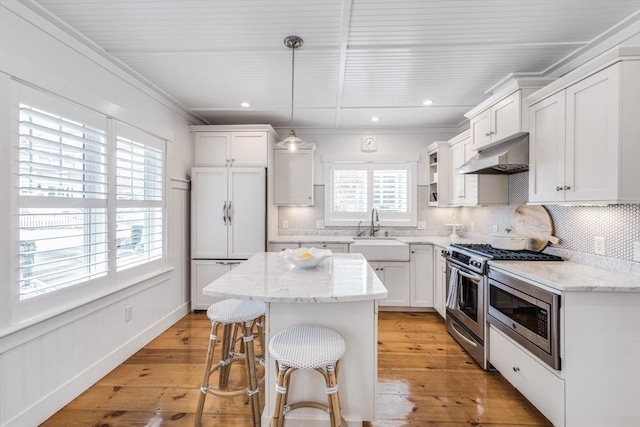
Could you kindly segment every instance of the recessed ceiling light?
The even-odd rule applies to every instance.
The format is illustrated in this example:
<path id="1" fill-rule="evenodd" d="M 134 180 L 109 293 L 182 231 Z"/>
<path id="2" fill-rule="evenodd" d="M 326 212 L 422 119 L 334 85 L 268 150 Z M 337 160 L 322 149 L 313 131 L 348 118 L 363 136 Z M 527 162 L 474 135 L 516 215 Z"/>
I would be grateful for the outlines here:
<path id="1" fill-rule="evenodd" d="M 432 105 L 434 101 L 430 99 L 428 99 L 423 102 L 424 107 L 425 106 Z"/>
<path id="2" fill-rule="evenodd" d="M 239 105 L 244 108 L 249 108 L 250 106 L 251 105 L 247 102 L 243 102 Z"/>
<path id="3" fill-rule="evenodd" d="M 375 116 L 371 118 L 371 121 L 374 122 L 378 122 L 379 120 L 380 119 L 376 116 Z"/>

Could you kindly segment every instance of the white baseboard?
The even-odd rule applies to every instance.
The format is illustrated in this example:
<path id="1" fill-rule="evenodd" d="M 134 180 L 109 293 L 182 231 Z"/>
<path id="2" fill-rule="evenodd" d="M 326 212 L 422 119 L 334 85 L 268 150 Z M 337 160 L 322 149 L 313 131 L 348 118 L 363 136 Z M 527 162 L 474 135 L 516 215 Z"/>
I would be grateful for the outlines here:
<path id="1" fill-rule="evenodd" d="M 137 335 L 99 360 L 89 368 L 81 372 L 54 391 L 33 404 L 2 426 L 9 427 L 37 426 L 43 422 L 131 356 L 183 317 L 189 313 L 190 302 L 187 302 L 166 316 L 142 331 Z"/>

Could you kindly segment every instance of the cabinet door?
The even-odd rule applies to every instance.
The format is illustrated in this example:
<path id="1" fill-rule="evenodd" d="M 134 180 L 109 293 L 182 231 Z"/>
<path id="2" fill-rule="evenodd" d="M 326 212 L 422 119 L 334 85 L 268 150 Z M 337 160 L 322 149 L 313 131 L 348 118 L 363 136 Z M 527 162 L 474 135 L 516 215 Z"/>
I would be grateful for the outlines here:
<path id="1" fill-rule="evenodd" d="M 379 262 L 377 265 L 377 272 L 388 292 L 388 297 L 380 302 L 380 306 L 410 306 L 410 262 Z"/>
<path id="2" fill-rule="evenodd" d="M 203 259 L 227 258 L 227 174 L 228 168 L 193 168 L 192 173 L 191 206 L 191 257 Z"/>
<path id="3" fill-rule="evenodd" d="M 434 251 L 434 265 L 436 266 L 434 274 L 434 307 L 439 314 L 444 318 L 446 317 L 446 310 L 445 306 L 446 300 L 446 263 L 444 259 L 440 254 L 441 248 L 437 248 Z"/>
<path id="4" fill-rule="evenodd" d="M 301 247 L 305 247 L 331 250 L 334 253 L 348 253 L 348 244 L 336 243 L 301 243 Z"/>
<path id="5" fill-rule="evenodd" d="M 203 295 L 203 288 L 226 273 L 229 272 L 232 266 L 227 261 L 217 260 L 191 260 L 191 310 L 206 310 L 212 304 L 223 299 L 217 298 Z"/>
<path id="6" fill-rule="evenodd" d="M 529 154 L 530 160 L 529 183 L 529 201 L 536 202 L 563 201 L 564 197 L 564 191 L 565 149 L 565 91 L 561 91 L 530 107 L 530 133 Z"/>
<path id="7" fill-rule="evenodd" d="M 491 107 L 491 119 L 492 123 L 491 128 L 491 143 L 497 142 L 522 131 L 521 108 L 521 92 L 518 90 L 500 101 Z"/>
<path id="8" fill-rule="evenodd" d="M 256 253 L 265 251 L 266 241 L 266 184 L 264 168 L 228 168 L 229 173 L 228 222 L 229 229 L 228 250 L 228 258 L 241 259 L 249 258 Z"/>
<path id="9" fill-rule="evenodd" d="M 295 249 L 299 248 L 299 244 L 295 243 L 270 243 L 268 246 L 268 251 L 271 252 L 280 252 L 287 249 Z"/>
<path id="10" fill-rule="evenodd" d="M 451 160 L 451 205 L 459 206 L 462 203 L 465 196 L 465 190 L 464 186 L 465 184 L 464 175 L 458 175 L 456 172 L 456 168 L 460 167 L 464 162 L 464 145 L 460 142 L 459 142 L 451 146 L 450 156 Z"/>
<path id="11" fill-rule="evenodd" d="M 433 307 L 434 303 L 433 281 L 434 277 L 433 266 L 433 255 L 434 251 L 432 245 L 412 245 L 410 259 L 411 270 L 410 287 L 410 306 L 415 307 Z"/>
<path id="12" fill-rule="evenodd" d="M 230 144 L 230 157 L 232 166 L 252 167 L 267 167 L 267 133 L 258 131 L 240 131 L 238 132 L 232 132 Z"/>
<path id="13" fill-rule="evenodd" d="M 612 66 L 571 86 L 566 89 L 566 115 L 567 123 L 566 144 L 565 201 L 585 201 L 616 200 L 617 194 L 619 167 L 618 163 L 619 153 L 619 98 L 618 94 L 619 80 L 618 67 Z"/>
<path id="14" fill-rule="evenodd" d="M 491 143 L 491 110 L 487 109 L 474 117 L 470 119 L 470 130 L 473 150 L 477 151 L 487 145 Z"/>
<path id="15" fill-rule="evenodd" d="M 194 136 L 194 166 L 227 166 L 231 157 L 229 150 L 231 136 L 231 132 L 196 132 Z"/>
<path id="16" fill-rule="evenodd" d="M 313 193 L 313 187 L 314 161 L 313 150 L 298 150 L 293 153 L 287 150 L 275 150 L 274 169 L 275 167 L 275 179 L 274 200 L 275 204 L 280 205 L 310 206 L 314 204 Z"/>

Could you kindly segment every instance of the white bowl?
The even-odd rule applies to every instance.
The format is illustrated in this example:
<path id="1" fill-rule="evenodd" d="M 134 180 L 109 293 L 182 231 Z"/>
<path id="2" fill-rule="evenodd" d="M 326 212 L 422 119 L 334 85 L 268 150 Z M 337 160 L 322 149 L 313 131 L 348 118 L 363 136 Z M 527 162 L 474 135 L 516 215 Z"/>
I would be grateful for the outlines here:
<path id="1" fill-rule="evenodd" d="M 493 248 L 507 250 L 513 250 L 517 251 L 526 249 L 527 237 L 521 235 L 509 233 L 494 233 L 489 235 L 489 243 Z"/>
<path id="2" fill-rule="evenodd" d="M 314 248 L 306 248 L 291 249 L 287 249 L 281 252 L 279 256 L 282 256 L 289 262 L 295 266 L 300 268 L 307 269 L 315 268 L 321 263 L 332 256 L 331 250 L 326 250 Z"/>

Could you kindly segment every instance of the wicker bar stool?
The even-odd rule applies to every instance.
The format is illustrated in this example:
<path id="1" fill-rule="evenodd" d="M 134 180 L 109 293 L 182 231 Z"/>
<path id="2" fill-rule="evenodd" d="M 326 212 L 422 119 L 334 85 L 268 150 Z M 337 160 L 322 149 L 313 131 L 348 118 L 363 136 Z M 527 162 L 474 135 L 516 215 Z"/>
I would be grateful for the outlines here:
<path id="1" fill-rule="evenodd" d="M 201 425 L 204 405 L 207 394 L 224 397 L 233 397 L 246 393 L 249 399 L 254 427 L 259 427 L 261 423 L 261 415 L 259 393 L 259 386 L 263 379 L 257 380 L 256 360 L 264 364 L 264 334 L 263 323 L 266 310 L 264 302 L 256 301 L 228 299 L 211 305 L 207 311 L 207 315 L 212 323 L 211 335 L 206 358 L 201 390 L 196 413 L 195 422 L 196 427 Z M 232 362 L 244 361 L 247 381 L 246 389 L 233 390 L 229 389 L 229 378 Z M 257 327 L 257 335 L 261 345 L 262 355 L 255 355 L 253 329 Z M 213 366 L 213 357 L 217 341 L 221 341 L 221 360 Z M 210 387 L 210 377 L 218 370 L 218 388 Z M 242 344 L 238 352 L 236 346 L 238 328 L 242 329 Z M 219 339 L 218 332 L 219 325 L 223 325 L 223 334 Z"/>
<path id="2" fill-rule="evenodd" d="M 269 343 L 269 352 L 275 361 L 278 374 L 276 388 L 276 399 L 271 427 L 283 427 L 286 414 L 293 410 L 304 407 L 310 407 L 326 411 L 329 415 L 332 427 L 347 427 L 346 421 L 342 418 L 338 391 L 337 376 L 338 364 L 345 351 L 345 341 L 337 332 L 325 327 L 309 325 L 310 326 L 294 326 L 281 331 L 272 337 Z M 326 384 L 327 404 L 316 402 L 304 401 L 293 403 L 288 402 L 289 389 L 291 374 L 298 369 L 312 369 L 323 375 Z"/>

